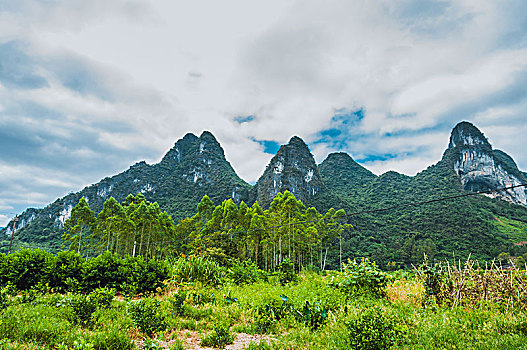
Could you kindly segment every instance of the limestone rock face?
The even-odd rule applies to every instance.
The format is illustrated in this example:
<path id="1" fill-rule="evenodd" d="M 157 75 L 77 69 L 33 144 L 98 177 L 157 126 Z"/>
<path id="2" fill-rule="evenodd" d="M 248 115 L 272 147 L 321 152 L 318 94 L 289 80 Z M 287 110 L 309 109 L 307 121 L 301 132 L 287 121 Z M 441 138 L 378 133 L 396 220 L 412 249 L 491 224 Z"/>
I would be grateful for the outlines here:
<path id="1" fill-rule="evenodd" d="M 278 152 L 271 160 L 256 185 L 257 199 L 261 206 L 267 208 L 276 195 L 276 194 L 287 190 L 293 193 L 295 197 L 305 203 L 309 203 L 310 199 L 325 188 L 321 179 L 318 168 L 312 155 L 303 140 L 296 136 L 291 139 L 287 145 L 282 145 Z"/>
<path id="2" fill-rule="evenodd" d="M 46 228 L 52 233 L 54 242 L 60 237 L 64 223 L 70 216 L 73 208 L 81 197 L 85 197 L 94 212 L 99 212 L 108 198 L 113 197 L 121 203 L 128 195 L 142 193 L 150 202 L 157 201 L 159 205 L 176 219 L 192 215 L 201 198 L 206 194 L 217 203 L 230 198 L 236 202 L 251 201 L 251 186 L 239 178 L 226 158 L 222 148 L 216 139 L 210 132 L 205 131 L 199 136 L 189 133 L 175 143 L 174 147 L 167 152 L 160 163 L 150 165 L 143 161 L 134 164 L 122 173 L 106 178 L 75 193 L 71 193 L 40 209 L 29 208 L 19 215 L 15 230 L 18 237 L 36 237 L 43 240 L 42 228 Z M 12 232 L 13 220 L 0 233 L 8 234 Z"/>
<path id="3" fill-rule="evenodd" d="M 454 169 L 458 175 L 463 186 L 467 190 L 475 192 L 493 190 L 523 184 L 527 182 L 523 173 L 519 171 L 514 161 L 508 155 L 501 151 L 492 149 L 492 147 L 486 138 L 473 124 L 466 122 L 460 122 L 453 130 L 451 134 L 448 152 L 454 156 L 453 165 Z M 489 196 L 502 199 L 516 204 L 527 205 L 527 192 L 524 186 L 508 190 L 489 194 Z"/>

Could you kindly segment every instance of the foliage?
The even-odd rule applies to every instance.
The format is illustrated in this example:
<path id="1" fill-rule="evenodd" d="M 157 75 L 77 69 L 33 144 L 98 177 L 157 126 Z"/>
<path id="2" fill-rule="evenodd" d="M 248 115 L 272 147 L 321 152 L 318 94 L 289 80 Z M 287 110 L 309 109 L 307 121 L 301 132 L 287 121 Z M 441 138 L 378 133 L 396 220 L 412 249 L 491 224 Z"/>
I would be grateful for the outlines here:
<path id="1" fill-rule="evenodd" d="M 212 332 L 206 336 L 201 339 L 200 345 L 207 347 L 213 347 L 221 349 L 224 349 L 226 345 L 233 343 L 234 339 L 233 335 L 229 331 L 229 327 L 224 326 L 216 326 Z"/>
<path id="2" fill-rule="evenodd" d="M 5 282 L 10 282 L 19 290 L 27 290 L 41 283 L 45 283 L 49 279 L 53 264 L 52 263 L 52 256 L 51 254 L 39 249 L 23 249 L 13 254 L 9 255 L 7 258 L 7 263 L 3 265 L 5 271 L 1 271 Z"/>
<path id="3" fill-rule="evenodd" d="M 369 260 L 369 258 L 362 258 L 360 262 L 348 260 L 348 263 L 343 263 L 343 280 L 338 283 L 337 286 L 342 289 L 351 297 L 359 295 L 370 295 L 374 297 L 381 297 L 385 295 L 385 288 L 390 279 L 390 275 L 379 269 L 375 263 Z"/>
<path id="4" fill-rule="evenodd" d="M 228 271 L 228 278 L 236 284 L 250 284 L 254 283 L 259 280 L 265 279 L 266 275 L 265 271 L 260 270 L 254 262 L 247 260 L 244 261 L 234 260 L 231 265 Z"/>
<path id="5" fill-rule="evenodd" d="M 384 310 L 376 306 L 364 308 L 357 316 L 346 319 L 345 324 L 348 331 L 348 339 L 350 348 L 360 350 L 373 350 L 388 349 L 402 336 L 398 330 L 395 321 L 384 315 Z"/>
<path id="6" fill-rule="evenodd" d="M 294 267 L 292 263 L 289 259 L 285 259 L 277 266 L 278 274 L 280 279 L 280 283 L 283 285 L 293 282 L 297 280 L 297 276 L 294 272 Z"/>
<path id="7" fill-rule="evenodd" d="M 415 300 L 423 294 L 422 276 L 408 272 L 397 273 L 397 280 L 389 283 L 389 299 L 361 297 L 348 301 L 342 290 L 329 286 L 328 282 L 336 272 L 323 276 L 312 273 L 301 273 L 296 283 L 283 285 L 259 281 L 253 284 L 233 284 L 213 286 L 198 283 L 186 285 L 157 298 L 144 298 L 128 302 L 113 299 L 108 307 L 99 307 L 93 312 L 89 323 L 77 322 L 72 308 L 67 301 L 69 297 L 79 295 L 37 294 L 32 303 L 20 304 L 20 297 L 13 299 L 0 314 L 0 340 L 0 349 L 40 349 L 51 350 L 83 348 L 128 350 L 146 336 L 149 342 L 154 336 L 136 330 L 134 326 L 140 329 L 131 313 L 131 304 L 147 302 L 152 307 L 141 307 L 138 318 L 149 314 L 154 321 L 163 320 L 165 332 L 158 331 L 158 338 L 170 343 L 188 329 L 221 340 L 228 334 L 257 332 L 256 325 L 262 325 L 266 314 L 270 323 L 266 330 L 258 331 L 270 335 L 261 337 L 260 344 L 244 344 L 250 349 L 289 349 L 336 350 L 369 348 L 426 349 L 436 348 L 491 349 L 522 349 L 527 341 L 526 310 L 518 303 L 507 303 L 506 299 L 491 298 L 470 303 L 469 294 L 477 280 L 471 273 L 484 275 L 484 269 L 473 268 L 470 274 L 466 267 L 454 269 L 451 264 L 450 271 L 460 281 L 453 284 L 464 298 L 431 308 L 422 306 Z M 511 282 L 507 270 L 492 272 L 489 265 L 487 276 L 503 274 L 496 288 L 506 288 L 500 283 Z M 172 302 L 176 294 L 181 296 L 183 313 L 174 316 Z M 97 305 L 108 304 L 111 293 L 100 292 L 107 297 L 96 297 L 97 293 L 92 293 Z M 226 298 L 220 298 L 214 303 L 211 295 L 223 295 L 232 298 L 236 296 L 239 300 L 228 303 Z M 518 293 L 522 288 L 513 274 L 513 285 Z M 161 348 L 161 343 L 153 340 L 149 346 Z M 182 349 L 182 343 L 176 341 L 171 348 Z M 323 321 L 318 318 L 325 310 L 328 316 Z M 448 265 L 443 265 L 443 272 L 448 276 Z M 224 332 L 213 329 L 220 326 Z M 156 312 L 144 312 L 152 308 Z M 399 290 L 394 294 L 395 285 Z M 410 293 L 417 297 L 407 297 Z"/>
<path id="8" fill-rule="evenodd" d="M 183 256 L 173 263 L 171 267 L 171 273 L 173 281 L 178 284 L 185 283 L 200 282 L 205 284 L 216 285 L 221 284 L 225 277 L 225 269 L 220 266 L 215 262 L 200 256 L 191 255 L 189 256 Z"/>
<path id="9" fill-rule="evenodd" d="M 143 341 L 143 345 L 142 349 L 145 350 L 159 350 L 164 348 L 161 345 L 159 340 L 146 337 Z"/>
<path id="10" fill-rule="evenodd" d="M 302 311 L 297 313 L 298 317 L 298 320 L 303 322 L 309 327 L 313 330 L 316 330 L 326 323 L 328 316 L 328 311 L 321 307 L 320 304 L 316 303 L 312 305 L 306 300 Z"/>
<path id="11" fill-rule="evenodd" d="M 187 297 L 187 293 L 181 290 L 177 293 L 172 295 L 172 297 L 168 300 L 171 306 L 173 314 L 177 316 L 182 315 L 183 311 L 184 311 L 183 306 L 184 302 L 185 302 Z"/>
<path id="12" fill-rule="evenodd" d="M 107 308 L 110 304 L 115 294 L 115 289 L 99 288 L 87 295 L 79 294 L 72 294 L 65 296 L 60 305 L 72 307 L 74 317 L 74 322 L 76 322 L 85 325 L 92 325 L 92 318 L 95 311 L 100 308 Z"/>
<path id="13" fill-rule="evenodd" d="M 94 258 L 83 260 L 76 252 L 61 252 L 56 255 L 40 250 L 23 249 L 3 258 L 3 264 L 0 260 L 0 273 L 3 285 L 10 284 L 20 291 L 32 291 L 42 292 L 50 290 L 61 292 L 83 292 L 88 293 L 100 287 L 113 288 L 117 291 L 125 291 L 126 286 L 133 288 L 135 294 L 142 293 L 152 293 L 164 286 L 163 282 L 168 278 L 168 268 L 165 262 L 154 259 L 146 260 L 142 257 L 128 257 L 124 259 L 114 254 L 107 252 Z"/>
<path id="14" fill-rule="evenodd" d="M 145 298 L 135 301 L 129 301 L 127 305 L 127 310 L 135 325 L 141 332 L 150 337 L 155 333 L 160 331 L 164 331 L 167 327 L 164 316 L 159 313 L 160 302 L 155 299 L 151 298 Z"/>

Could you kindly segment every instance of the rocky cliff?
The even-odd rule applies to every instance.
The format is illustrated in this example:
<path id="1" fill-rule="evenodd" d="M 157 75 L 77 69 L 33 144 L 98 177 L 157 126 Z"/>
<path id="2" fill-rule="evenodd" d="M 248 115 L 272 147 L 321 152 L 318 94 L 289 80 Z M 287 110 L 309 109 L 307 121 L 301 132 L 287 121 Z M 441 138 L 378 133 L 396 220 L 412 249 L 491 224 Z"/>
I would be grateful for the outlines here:
<path id="1" fill-rule="evenodd" d="M 445 157 L 449 157 L 452 163 L 453 169 L 458 175 L 463 186 L 467 190 L 475 192 L 494 190 L 527 183 L 525 176 L 518 168 L 513 159 L 505 153 L 499 150 L 493 150 L 487 139 L 473 124 L 466 122 L 460 122 L 452 131 L 448 148 L 445 153 Z M 489 196 L 502 199 L 516 204 L 527 205 L 527 192 L 524 186 L 508 190 L 489 194 Z"/>
<path id="2" fill-rule="evenodd" d="M 321 191 L 326 190 L 313 156 L 306 145 L 303 140 L 296 136 L 291 138 L 288 144 L 282 146 L 277 153 L 271 160 L 256 185 L 256 197 L 261 206 L 267 208 L 277 193 L 288 190 L 294 194 L 296 198 L 306 203 Z"/>
<path id="3" fill-rule="evenodd" d="M 204 132 L 199 137 L 189 133 L 175 143 L 174 147 L 167 152 L 159 164 L 150 165 L 143 161 L 135 164 L 120 174 L 106 178 L 75 193 L 71 193 L 41 209 L 30 208 L 19 215 L 16 224 L 17 239 L 29 241 L 57 242 L 64 222 L 70 217 L 73 208 L 84 195 L 91 208 L 97 212 L 101 210 L 105 200 L 111 197 L 121 201 L 129 194 L 141 193 L 150 201 L 157 201 L 161 207 L 176 219 L 193 214 L 200 199 L 206 194 L 216 202 L 231 198 L 236 202 L 251 201 L 251 186 L 239 178 L 225 157 L 223 150 L 211 132 Z M 13 220 L 2 232 L 6 234 L 12 234 Z"/>

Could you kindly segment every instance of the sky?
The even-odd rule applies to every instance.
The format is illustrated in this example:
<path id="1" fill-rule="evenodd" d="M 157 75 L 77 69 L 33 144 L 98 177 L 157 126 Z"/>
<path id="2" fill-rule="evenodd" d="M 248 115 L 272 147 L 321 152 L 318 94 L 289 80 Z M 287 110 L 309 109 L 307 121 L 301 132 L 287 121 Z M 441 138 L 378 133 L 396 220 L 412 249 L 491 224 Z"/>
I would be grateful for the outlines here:
<path id="1" fill-rule="evenodd" d="M 513 156 L 521 170 L 527 170 L 527 2 L 523 0 L 463 0 L 447 1 L 403 0 L 336 0 L 328 1 L 264 0 L 182 1 L 176 0 L 0 0 L 0 227 L 27 207 L 42 207 L 62 196 L 120 172 L 141 159 L 154 164 L 186 133 L 213 132 L 240 178 L 254 184 L 277 149 L 296 134 L 306 142 L 320 164 L 330 152 L 343 151 L 378 175 L 391 169 L 411 176 L 438 161 L 447 147 L 450 130 L 460 121 L 469 120 L 484 132 L 493 146 Z"/>

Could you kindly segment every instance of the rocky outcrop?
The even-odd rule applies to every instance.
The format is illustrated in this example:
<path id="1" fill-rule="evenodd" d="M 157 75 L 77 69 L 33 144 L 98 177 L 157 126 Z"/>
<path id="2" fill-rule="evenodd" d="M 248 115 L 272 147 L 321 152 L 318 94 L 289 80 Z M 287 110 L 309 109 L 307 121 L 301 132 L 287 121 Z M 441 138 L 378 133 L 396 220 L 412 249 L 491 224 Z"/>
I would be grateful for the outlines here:
<path id="1" fill-rule="evenodd" d="M 487 139 L 473 124 L 466 122 L 460 122 L 453 130 L 450 138 L 449 147 L 446 153 L 454 159 L 452 159 L 454 171 L 458 174 L 463 187 L 467 190 L 474 192 L 479 192 L 499 189 L 527 183 L 524 174 L 520 172 L 512 158 L 503 152 L 498 150 L 493 150 Z M 527 192 L 525 187 L 519 187 L 508 190 L 486 194 L 492 197 L 502 199 L 516 204 L 527 205 Z"/>
<path id="2" fill-rule="evenodd" d="M 56 238 L 60 236 L 60 232 L 66 220 L 70 217 L 73 207 L 77 204 L 81 197 L 85 197 L 94 212 L 99 212 L 108 198 L 113 197 L 119 201 L 123 201 L 127 195 L 141 193 L 150 201 L 157 201 L 161 207 L 175 218 L 181 218 L 194 213 L 197 204 L 205 193 L 218 204 L 223 200 L 231 198 L 236 202 L 251 201 L 251 186 L 240 178 L 226 159 L 222 147 L 210 132 L 205 131 L 199 136 L 189 133 L 175 143 L 174 147 L 167 152 L 160 163 L 151 165 L 143 161 L 136 163 L 122 173 L 106 178 L 75 193 L 71 193 L 41 209 L 28 209 L 19 215 L 16 225 L 17 236 L 39 236 L 44 228 L 55 232 Z M 8 234 L 12 233 L 13 220 L 1 232 Z"/>
<path id="3" fill-rule="evenodd" d="M 271 160 L 256 185 L 257 201 L 264 207 L 268 207 L 271 202 L 279 192 L 283 192 L 287 190 L 293 193 L 295 197 L 305 203 L 309 203 L 310 199 L 325 188 L 321 178 L 313 156 L 310 152 L 308 147 L 303 140 L 296 136 L 291 138 L 288 144 L 281 147 L 276 155 Z"/>

